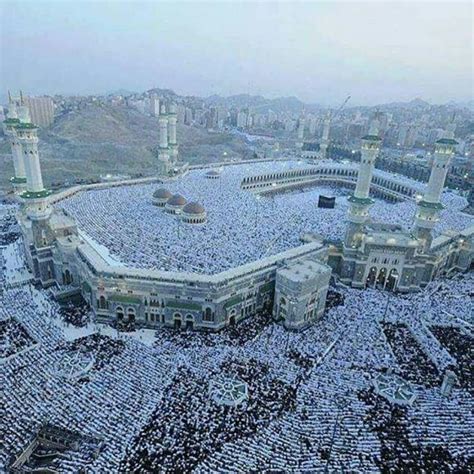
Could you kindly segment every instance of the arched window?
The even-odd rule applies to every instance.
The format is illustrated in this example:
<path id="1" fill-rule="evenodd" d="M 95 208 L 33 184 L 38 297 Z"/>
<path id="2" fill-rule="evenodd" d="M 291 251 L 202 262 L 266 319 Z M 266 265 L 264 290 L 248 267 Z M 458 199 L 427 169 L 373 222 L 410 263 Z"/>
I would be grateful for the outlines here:
<path id="1" fill-rule="evenodd" d="M 136 313 L 134 308 L 130 307 L 127 310 L 127 317 L 129 321 L 134 321 L 135 319 Z"/>
<path id="2" fill-rule="evenodd" d="M 121 306 L 117 306 L 119 307 L 116 307 L 116 317 L 118 321 L 122 321 L 124 318 L 124 311 L 122 307 Z"/>
<path id="3" fill-rule="evenodd" d="M 213 321 L 214 317 L 213 316 L 212 309 L 208 307 L 208 308 L 205 309 L 203 316 L 203 320 L 206 321 Z"/>
<path id="4" fill-rule="evenodd" d="M 107 302 L 105 296 L 101 295 L 99 299 L 99 308 L 103 309 L 107 308 Z"/>

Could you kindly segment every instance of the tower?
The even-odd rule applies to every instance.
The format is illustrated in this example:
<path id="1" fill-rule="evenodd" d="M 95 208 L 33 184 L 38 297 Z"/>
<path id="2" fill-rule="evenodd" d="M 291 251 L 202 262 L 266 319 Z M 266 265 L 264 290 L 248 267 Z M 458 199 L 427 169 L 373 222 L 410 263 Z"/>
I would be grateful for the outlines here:
<path id="1" fill-rule="evenodd" d="M 17 118 L 9 118 L 4 121 L 4 129 L 9 141 L 13 158 L 14 172 L 14 176 L 9 179 L 14 189 L 16 194 L 21 194 L 26 188 L 27 180 L 21 144 L 17 136 L 15 126 L 19 124 L 20 120 Z"/>
<path id="2" fill-rule="evenodd" d="M 168 120 L 168 132 L 169 150 L 170 160 L 172 164 L 176 164 L 178 157 L 177 131 L 177 109 L 176 104 L 172 103 L 169 107 Z"/>
<path id="3" fill-rule="evenodd" d="M 303 147 L 304 137 L 305 120 L 304 116 L 301 116 L 299 120 L 297 132 L 297 141 L 296 145 L 299 150 Z"/>
<path id="4" fill-rule="evenodd" d="M 418 202 L 415 218 L 415 230 L 418 238 L 422 244 L 420 248 L 424 253 L 430 248 L 432 240 L 431 230 L 438 224 L 440 211 L 443 209 L 440 199 L 451 160 L 458 142 L 452 138 L 453 132 L 447 132 L 444 137 L 436 141 L 431 171 L 429 180 L 422 200 Z"/>
<path id="5" fill-rule="evenodd" d="M 381 140 L 378 135 L 378 130 L 377 123 L 375 120 L 372 124 L 368 134 L 361 138 L 361 158 L 356 186 L 354 193 L 349 199 L 348 225 L 346 233 L 345 242 L 345 247 L 357 247 L 362 237 L 365 224 L 369 221 L 369 210 L 374 201 L 369 196 L 370 190 L 370 186 L 375 165 L 375 161 L 380 150 L 380 144 Z"/>
<path id="6" fill-rule="evenodd" d="M 8 118 L 15 119 L 19 118 L 18 117 L 17 109 L 17 105 L 15 101 L 13 99 L 11 95 L 10 91 L 8 91 L 8 97 L 9 101 L 8 110 Z"/>
<path id="7" fill-rule="evenodd" d="M 22 92 L 20 90 L 20 95 L 19 104 L 17 107 L 17 111 L 18 117 L 22 123 L 30 123 L 31 121 L 29 108 L 25 103 Z"/>
<path id="8" fill-rule="evenodd" d="M 169 169 L 169 159 L 168 136 L 168 116 L 166 113 L 166 109 L 164 105 L 161 106 L 159 121 L 159 153 L 158 158 L 160 162 L 160 166 L 162 174 L 167 174 Z"/>
<path id="9" fill-rule="evenodd" d="M 329 144 L 330 121 L 330 118 L 329 113 L 324 120 L 323 131 L 322 137 L 320 145 L 321 156 L 322 160 L 327 158 L 327 151 Z"/>
<path id="10" fill-rule="evenodd" d="M 25 201 L 28 217 L 33 221 L 47 219 L 51 213 L 51 209 L 46 198 L 50 195 L 50 191 L 45 189 L 43 183 L 38 151 L 38 146 L 37 127 L 30 123 L 19 123 L 15 126 L 16 136 L 21 148 L 26 174 L 26 191 L 20 195 Z"/>

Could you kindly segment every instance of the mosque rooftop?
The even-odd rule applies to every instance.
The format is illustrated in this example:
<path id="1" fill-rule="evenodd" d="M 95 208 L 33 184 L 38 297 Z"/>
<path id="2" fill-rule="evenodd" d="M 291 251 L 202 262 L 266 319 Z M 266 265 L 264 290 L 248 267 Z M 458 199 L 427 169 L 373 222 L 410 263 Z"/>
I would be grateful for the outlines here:
<path id="1" fill-rule="evenodd" d="M 180 194 L 179 208 L 195 201 L 206 210 L 207 221 L 197 227 L 183 222 L 179 217 L 153 204 L 153 195 L 157 190 L 157 184 L 127 185 L 79 192 L 58 202 L 55 206 L 65 209 L 77 222 L 78 228 L 108 252 L 115 260 L 128 267 L 161 271 L 214 274 L 265 259 L 301 246 L 303 235 L 309 233 L 320 235 L 322 240 L 341 241 L 347 228 L 348 197 L 350 190 L 323 183 L 312 185 L 303 189 L 294 189 L 271 195 L 259 195 L 241 188 L 241 182 L 246 177 L 313 168 L 315 164 L 301 160 L 231 164 L 222 169 L 218 182 L 206 178 L 209 168 L 190 170 L 186 174 L 166 181 L 160 185 L 173 195 Z M 370 211 L 374 221 L 411 228 L 417 206 L 414 201 L 391 203 L 375 198 Z M 446 209 L 442 211 L 442 218 L 435 228 L 434 237 L 449 228 L 459 231 L 474 223 L 473 218 L 460 212 L 466 205 L 466 199 L 453 193 L 444 193 L 443 199 Z M 337 198 L 335 209 L 317 208 L 320 194 Z M 423 189 L 423 184 L 400 176 L 390 175 L 392 179 Z M 320 160 L 317 166 L 352 167 L 328 160 Z M 374 175 L 387 176 L 387 173 L 376 170 Z"/>

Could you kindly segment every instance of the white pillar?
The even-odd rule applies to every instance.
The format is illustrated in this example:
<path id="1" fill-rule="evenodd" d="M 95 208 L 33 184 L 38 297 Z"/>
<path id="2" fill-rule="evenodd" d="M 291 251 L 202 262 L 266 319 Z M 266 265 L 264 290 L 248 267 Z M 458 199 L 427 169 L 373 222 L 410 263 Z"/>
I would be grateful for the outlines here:
<path id="1" fill-rule="evenodd" d="M 38 151 L 38 146 L 37 127 L 31 124 L 21 124 L 16 127 L 18 139 L 21 144 L 22 153 L 25 167 L 27 182 L 27 191 L 36 193 L 44 190 L 41 170 Z"/>
<path id="2" fill-rule="evenodd" d="M 13 159 L 15 174 L 15 178 L 26 179 L 26 173 L 24 160 L 22 151 L 22 147 L 20 142 L 15 133 L 10 138 Z"/>
<path id="3" fill-rule="evenodd" d="M 435 147 L 435 151 L 429 181 L 424 196 L 424 200 L 428 202 L 435 203 L 440 202 L 441 194 L 443 190 L 446 177 L 448 172 L 451 159 L 454 154 L 454 148 L 457 143 L 455 140 L 448 138 L 444 138 L 437 141 Z"/>
<path id="4" fill-rule="evenodd" d="M 169 108 L 168 122 L 169 124 L 169 142 L 172 146 L 177 144 L 176 128 L 177 121 L 176 106 L 175 104 L 171 104 Z"/>
<path id="5" fill-rule="evenodd" d="M 330 119 L 329 114 L 325 119 L 324 122 L 323 128 L 323 132 L 320 145 L 321 156 L 323 159 L 327 158 L 327 151 L 329 144 L 330 121 Z"/>
<path id="6" fill-rule="evenodd" d="M 161 108 L 159 120 L 159 144 L 160 148 L 167 148 L 168 146 L 168 117 L 166 113 L 166 109 L 164 105 L 162 105 Z"/>
<path id="7" fill-rule="evenodd" d="M 432 239 L 431 230 L 435 227 L 439 220 L 439 215 L 443 207 L 440 200 L 451 159 L 454 154 L 455 147 L 458 143 L 452 138 L 442 138 L 435 143 L 435 151 L 429 181 L 422 200 L 418 204 L 415 219 L 416 234 L 421 241 L 420 250 L 425 251 L 429 249 Z"/>
<path id="8" fill-rule="evenodd" d="M 367 135 L 362 138 L 361 151 L 361 158 L 357 182 L 354 196 L 358 198 L 364 199 L 369 197 L 371 180 L 372 180 L 373 172 L 375 165 L 375 161 L 380 149 L 380 138 L 376 135 Z"/>
<path id="9" fill-rule="evenodd" d="M 369 196 L 372 177 L 376 158 L 379 152 L 381 139 L 375 134 L 369 134 L 362 137 L 361 152 L 361 159 L 355 192 L 349 199 L 350 207 L 349 206 L 348 219 L 349 223 L 347 227 L 345 238 L 345 246 L 355 248 L 358 246 L 364 231 L 364 226 L 370 220 L 369 210 L 373 202 Z"/>
<path id="10" fill-rule="evenodd" d="M 172 103 L 169 108 L 168 120 L 168 124 L 170 156 L 172 162 L 176 163 L 178 156 L 177 133 L 177 120 L 176 105 Z"/>

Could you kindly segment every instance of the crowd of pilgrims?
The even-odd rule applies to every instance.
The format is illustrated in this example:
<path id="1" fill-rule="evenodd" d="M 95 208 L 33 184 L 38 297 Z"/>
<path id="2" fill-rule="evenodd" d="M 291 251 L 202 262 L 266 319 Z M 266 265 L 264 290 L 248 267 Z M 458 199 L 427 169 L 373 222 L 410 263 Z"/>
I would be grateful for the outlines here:
<path id="1" fill-rule="evenodd" d="M 77 219 L 80 228 L 94 240 L 108 249 L 112 256 L 129 266 L 169 271 L 185 271 L 205 273 L 215 273 L 302 245 L 300 238 L 305 232 L 313 232 L 329 239 L 342 239 L 346 228 L 347 196 L 351 190 L 324 185 L 257 198 L 252 192 L 239 189 L 244 177 L 307 167 L 311 165 L 303 161 L 282 161 L 233 165 L 223 168 L 218 180 L 205 179 L 206 170 L 194 170 L 179 178 L 164 184 L 126 186 L 80 193 L 57 204 Z M 152 204 L 152 194 L 158 187 L 165 187 L 172 193 L 180 193 L 189 201 L 198 201 L 207 210 L 207 222 L 203 224 L 187 224 Z M 415 203 L 407 201 L 393 204 L 377 199 L 370 212 L 374 221 L 412 227 L 415 213 Z M 442 198 L 445 209 L 434 232 L 435 236 L 448 229 L 461 230 L 473 222 L 473 218 L 458 212 L 466 206 L 466 199 L 452 192 L 445 192 Z M 336 197 L 336 209 L 317 208 L 318 198 L 320 194 Z M 421 193 L 425 185 L 397 175 L 397 179 L 417 186 Z M 323 161 L 317 166 L 325 166 Z"/>
<path id="2" fill-rule="evenodd" d="M 0 295 L 0 320 L 7 321 L 13 317 L 26 333 L 39 344 L 33 349 L 14 348 L 16 356 L 2 361 L 3 414 L 0 421 L 0 470 L 5 470 L 46 422 L 101 441 L 102 448 L 97 458 L 69 457 L 55 459 L 52 468 L 62 472 L 115 472 L 126 466 L 127 472 L 143 472 L 145 466 L 175 472 L 187 467 L 199 472 L 224 472 L 232 466 L 233 473 L 266 470 L 301 472 L 329 471 L 394 472 L 466 471 L 468 458 L 474 455 L 472 428 L 474 421 L 474 399 L 462 379 L 472 341 L 472 291 L 474 280 L 473 273 L 431 283 L 423 292 L 409 295 L 395 295 L 371 289 L 362 291 L 339 286 L 333 289 L 335 302 L 319 322 L 301 333 L 289 332 L 277 324 L 257 321 L 251 339 L 237 329 L 232 336 L 215 334 L 211 345 L 189 334 L 185 343 L 167 331 L 159 332 L 158 345 L 145 345 L 130 333 L 111 332 L 114 336 L 85 335 L 68 345 L 58 320 L 61 308 L 47 293 L 28 284 L 4 290 Z M 418 394 L 413 407 L 394 406 L 374 394 L 372 381 L 377 374 L 388 369 L 409 379 Z M 103 354 L 101 367 L 89 381 L 67 382 L 54 372 L 65 350 L 82 350 Z M 229 375 L 249 383 L 249 399 L 241 405 L 224 409 L 207 396 L 212 377 Z M 406 347 L 411 354 L 423 354 L 440 381 L 427 380 L 428 374 L 414 364 L 412 355 L 406 360 L 395 346 Z M 460 379 L 449 398 L 442 397 L 440 387 L 443 375 L 448 368 L 458 371 Z M 451 328 L 449 344 L 438 335 Z M 406 328 L 394 336 L 387 327 Z"/>

